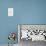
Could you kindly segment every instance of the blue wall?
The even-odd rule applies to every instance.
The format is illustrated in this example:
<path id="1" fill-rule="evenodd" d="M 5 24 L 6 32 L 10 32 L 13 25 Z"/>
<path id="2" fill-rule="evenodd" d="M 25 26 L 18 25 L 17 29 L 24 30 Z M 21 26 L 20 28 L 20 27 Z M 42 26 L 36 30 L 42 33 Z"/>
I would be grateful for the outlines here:
<path id="1" fill-rule="evenodd" d="M 46 0 L 0 0 L 0 44 L 3 43 L 7 43 L 8 42 L 7 35 L 8 37 L 9 32 L 16 32 L 17 34 L 17 24 L 46 24 Z M 9 7 L 15 8 L 14 9 L 14 16 L 12 17 L 8 17 L 8 11 L 7 11 Z M 17 40 L 16 41 L 17 43 Z"/>

